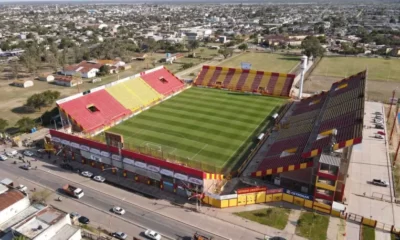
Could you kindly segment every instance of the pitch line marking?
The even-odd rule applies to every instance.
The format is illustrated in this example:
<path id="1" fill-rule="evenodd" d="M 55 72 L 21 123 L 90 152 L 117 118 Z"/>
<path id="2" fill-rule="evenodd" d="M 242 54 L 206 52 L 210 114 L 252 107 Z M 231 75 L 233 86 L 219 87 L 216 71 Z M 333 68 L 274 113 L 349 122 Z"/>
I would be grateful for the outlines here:
<path id="1" fill-rule="evenodd" d="M 204 151 L 204 147 L 205 149 L 208 145 L 209 144 L 205 144 L 202 149 L 201 149 L 191 158 L 189 159 L 191 160 L 195 159 L 193 158 L 196 157 L 203 149 Z"/>

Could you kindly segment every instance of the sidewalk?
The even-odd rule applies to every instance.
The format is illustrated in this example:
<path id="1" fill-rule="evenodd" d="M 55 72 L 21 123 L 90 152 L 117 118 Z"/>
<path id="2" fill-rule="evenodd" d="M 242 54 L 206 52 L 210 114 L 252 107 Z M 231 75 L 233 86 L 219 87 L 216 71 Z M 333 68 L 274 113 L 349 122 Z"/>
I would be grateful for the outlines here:
<path id="1" fill-rule="evenodd" d="M 42 161 L 34 162 L 35 166 L 37 165 L 39 170 L 64 178 L 71 182 L 75 182 L 107 195 L 113 197 L 131 204 L 156 214 L 160 214 L 164 216 L 175 220 L 209 232 L 218 235 L 221 233 L 232 239 L 248 239 L 249 233 L 256 234 L 261 240 L 265 236 L 281 236 L 289 239 L 296 240 L 305 239 L 298 236 L 263 225 L 253 222 L 245 220 L 232 214 L 232 210 L 236 211 L 245 211 L 239 208 L 219 209 L 203 206 L 200 213 L 195 212 L 195 205 L 188 203 L 184 203 L 188 201 L 174 194 L 162 191 L 162 190 L 132 181 L 127 181 L 127 179 L 121 177 L 120 181 L 124 181 L 126 187 L 134 188 L 135 191 L 141 192 L 147 196 L 151 194 L 156 197 L 153 201 L 138 195 L 121 189 L 108 184 L 101 184 L 100 188 L 97 182 L 84 180 L 80 181 L 81 177 L 76 177 L 72 178 L 71 175 L 78 175 L 75 173 L 69 172 L 53 165 L 51 160 L 46 159 L 46 162 Z M 87 169 L 94 173 L 101 170 L 76 162 L 69 162 L 72 166 L 80 167 L 82 170 Z M 118 181 L 119 178 L 109 173 L 102 172 L 101 174 L 109 180 Z M 251 205 L 250 207 L 266 207 L 261 205 Z"/>

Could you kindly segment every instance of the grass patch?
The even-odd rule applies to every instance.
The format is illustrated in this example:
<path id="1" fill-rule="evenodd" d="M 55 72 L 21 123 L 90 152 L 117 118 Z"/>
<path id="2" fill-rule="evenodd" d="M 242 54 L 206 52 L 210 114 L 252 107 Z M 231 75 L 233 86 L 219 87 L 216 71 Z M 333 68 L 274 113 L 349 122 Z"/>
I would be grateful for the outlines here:
<path id="1" fill-rule="evenodd" d="M 365 240 L 375 240 L 375 229 L 369 226 L 362 225 L 363 230 L 362 231 L 362 239 Z"/>
<path id="2" fill-rule="evenodd" d="M 266 208 L 268 209 L 264 209 L 251 211 L 240 212 L 234 213 L 236 215 L 264 225 L 270 226 L 278 229 L 283 230 L 287 224 L 290 211 L 289 209 L 279 208 Z"/>
<path id="3" fill-rule="evenodd" d="M 198 88 L 194 87 L 114 127 L 110 131 L 124 135 L 125 146 L 130 149 L 162 158 L 180 162 L 190 166 L 212 172 L 220 172 L 235 165 L 242 152 L 246 151 L 245 147 L 251 145 L 256 139 L 256 135 L 260 133 L 260 127 L 266 126 L 270 120 L 270 115 L 278 109 L 287 100 L 272 97 L 241 94 L 213 89 Z M 104 135 L 98 135 L 95 139 L 104 141 Z"/>
<path id="4" fill-rule="evenodd" d="M 327 239 L 327 230 L 329 222 L 329 216 L 317 214 L 318 213 L 308 212 L 303 212 L 300 216 L 300 217 L 297 223 L 296 232 L 297 235 L 313 240 L 323 240 Z"/>
<path id="5" fill-rule="evenodd" d="M 287 56 L 279 54 L 261 53 L 248 52 L 241 55 L 242 56 L 235 57 L 221 64 L 220 66 L 238 68 L 240 68 L 242 62 L 248 62 L 252 64 L 252 69 L 263 71 L 287 73 L 299 63 L 300 58 L 296 56 Z"/>
<path id="6" fill-rule="evenodd" d="M 356 57 L 324 57 L 313 72 L 313 75 L 318 76 L 345 77 L 349 76 L 364 70 L 368 68 L 368 80 L 391 81 L 400 81 L 400 68 L 397 66 L 400 66 L 400 60 L 396 59 L 392 59 Z"/>

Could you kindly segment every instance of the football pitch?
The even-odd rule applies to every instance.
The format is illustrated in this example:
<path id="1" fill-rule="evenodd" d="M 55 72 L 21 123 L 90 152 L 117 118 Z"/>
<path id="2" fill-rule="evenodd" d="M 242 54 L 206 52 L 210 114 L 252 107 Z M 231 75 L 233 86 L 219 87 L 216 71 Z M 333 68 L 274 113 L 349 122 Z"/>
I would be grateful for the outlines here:
<path id="1" fill-rule="evenodd" d="M 124 135 L 125 148 L 138 151 L 143 153 L 181 163 L 213 173 L 221 172 L 231 168 L 241 159 L 241 154 L 254 144 L 257 136 L 268 124 L 273 113 L 278 112 L 280 107 L 285 103 L 286 99 L 224 91 L 222 90 L 193 87 L 153 107 L 110 129 L 109 131 Z M 97 140 L 104 137 L 96 136 Z"/>

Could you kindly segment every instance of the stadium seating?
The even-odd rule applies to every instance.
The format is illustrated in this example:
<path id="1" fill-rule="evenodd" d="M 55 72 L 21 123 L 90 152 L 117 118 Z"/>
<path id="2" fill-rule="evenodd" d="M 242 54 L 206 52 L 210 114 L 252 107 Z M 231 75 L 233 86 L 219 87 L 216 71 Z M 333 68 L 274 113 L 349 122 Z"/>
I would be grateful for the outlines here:
<path id="1" fill-rule="evenodd" d="M 131 111 L 135 111 L 141 108 L 145 107 L 154 102 L 162 98 L 163 97 L 159 94 L 152 88 L 148 85 L 140 78 L 135 78 L 112 86 L 105 89 L 111 94 L 111 95 L 125 107 Z"/>
<path id="2" fill-rule="evenodd" d="M 66 102 L 59 105 L 60 109 L 66 114 L 67 114 L 71 121 L 74 121 L 77 125 L 81 127 L 83 131 L 90 132 L 110 125 L 124 117 L 128 116 L 131 112 L 111 96 L 108 92 L 104 90 L 100 90 L 80 97 Z"/>
<path id="3" fill-rule="evenodd" d="M 289 74 L 274 73 L 251 70 L 239 69 L 222 67 L 208 66 L 204 66 L 195 81 L 195 85 L 213 87 L 220 87 L 229 89 L 250 92 L 260 92 L 260 93 L 278 96 L 284 96 L 288 97 L 295 77 L 295 75 Z"/>
<path id="4" fill-rule="evenodd" d="M 301 156 L 302 155 L 294 154 L 296 155 L 292 155 L 283 157 L 278 156 L 265 158 L 258 167 L 258 170 L 272 169 L 282 167 L 286 167 L 290 165 L 296 165 L 305 162 L 304 158 L 303 160 Z"/>
<path id="5" fill-rule="evenodd" d="M 149 85 L 154 89 L 160 94 L 167 96 L 172 94 L 182 89 L 184 86 L 183 82 L 181 81 L 172 74 L 167 70 L 165 68 L 161 68 L 161 69 L 145 74 L 141 75 L 141 78 Z"/>
<path id="6" fill-rule="evenodd" d="M 304 146 L 308 140 L 309 134 L 301 134 L 285 140 L 275 142 L 275 143 L 270 146 L 266 156 L 273 156 L 279 154 L 280 154 L 284 151 L 289 149 L 296 148 L 296 153 L 300 152 L 303 150 Z"/>

